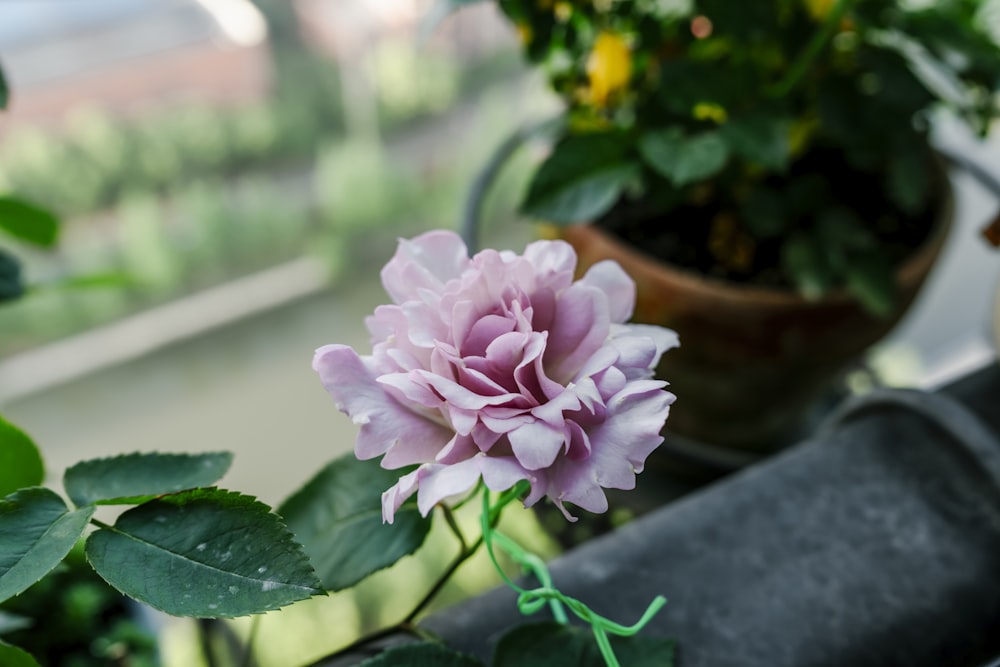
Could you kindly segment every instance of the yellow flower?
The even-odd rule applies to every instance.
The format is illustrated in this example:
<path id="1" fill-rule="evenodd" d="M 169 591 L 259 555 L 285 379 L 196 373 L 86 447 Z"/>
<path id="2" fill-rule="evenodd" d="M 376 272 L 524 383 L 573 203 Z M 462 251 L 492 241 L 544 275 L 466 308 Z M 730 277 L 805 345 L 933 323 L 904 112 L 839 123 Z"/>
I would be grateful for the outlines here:
<path id="1" fill-rule="evenodd" d="M 692 110 L 692 116 L 698 120 L 710 120 L 718 124 L 724 123 L 728 117 L 726 110 L 718 104 L 706 102 L 700 102 L 695 105 Z"/>
<path id="2" fill-rule="evenodd" d="M 602 107 L 606 106 L 610 96 L 627 87 L 632 73 L 632 58 L 631 49 L 621 35 L 608 32 L 603 32 L 598 35 L 591 53 L 586 64 L 586 70 L 590 80 L 591 101 L 595 106 Z"/>
<path id="3" fill-rule="evenodd" d="M 815 21 L 820 22 L 825 18 L 832 8 L 836 0 L 803 0 L 803 3 L 811 16 Z"/>
<path id="4" fill-rule="evenodd" d="M 532 42 L 533 36 L 533 31 L 531 25 L 525 22 L 517 22 L 515 26 L 518 36 L 522 44 L 526 46 Z"/>

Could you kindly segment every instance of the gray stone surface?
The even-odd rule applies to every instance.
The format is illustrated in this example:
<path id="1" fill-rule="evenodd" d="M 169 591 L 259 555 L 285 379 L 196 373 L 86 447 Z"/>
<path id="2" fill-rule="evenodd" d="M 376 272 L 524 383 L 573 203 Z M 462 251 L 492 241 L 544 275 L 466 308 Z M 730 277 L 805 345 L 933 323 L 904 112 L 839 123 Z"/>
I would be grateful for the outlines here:
<path id="1" fill-rule="evenodd" d="M 645 632 L 673 637 L 679 641 L 679 667 L 776 667 L 981 665 L 1000 655 L 1000 368 L 991 367 L 938 394 L 901 393 L 877 398 L 795 448 L 671 504 L 611 534 L 584 545 L 551 564 L 557 586 L 619 622 L 632 623 L 656 593 L 670 600 Z M 507 628 L 521 621 L 511 591 L 499 589 L 428 619 L 424 625 L 445 637 L 456 648 L 488 659 L 496 639 Z"/>

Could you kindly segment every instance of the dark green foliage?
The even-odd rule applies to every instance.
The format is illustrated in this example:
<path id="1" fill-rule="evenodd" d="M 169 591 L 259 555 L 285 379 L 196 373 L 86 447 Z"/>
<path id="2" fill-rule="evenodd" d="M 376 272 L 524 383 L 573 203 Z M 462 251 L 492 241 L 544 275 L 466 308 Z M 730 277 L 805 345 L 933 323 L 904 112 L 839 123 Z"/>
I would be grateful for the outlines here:
<path id="1" fill-rule="evenodd" d="M 227 452 L 193 454 L 134 453 L 107 458 L 84 461 L 69 467 L 64 474 L 64 483 L 67 493 L 77 506 L 93 504 L 137 504 L 161 495 L 213 484 L 225 474 L 232 462 L 232 454 Z"/>
<path id="2" fill-rule="evenodd" d="M 0 603 L 24 591 L 58 565 L 81 537 L 94 511 L 92 507 L 70 511 L 58 495 L 46 488 L 30 487 L 11 494 L 0 500 Z"/>
<path id="3" fill-rule="evenodd" d="M 505 633 L 497 643 L 492 662 L 494 667 L 549 667 L 553 665 L 572 665 L 576 667 L 601 667 L 606 664 L 601 655 L 593 634 L 589 629 L 549 622 L 520 625 Z M 611 637 L 611 644 L 619 663 L 625 667 L 671 667 L 674 663 L 674 640 L 633 635 L 633 637 Z"/>
<path id="4" fill-rule="evenodd" d="M 13 255 L 0 247 L 0 304 L 20 298 L 24 293 L 24 287 L 21 275 L 21 266 L 19 260 Z"/>
<path id="5" fill-rule="evenodd" d="M 413 503 L 406 504 L 395 513 L 394 523 L 390 525 L 382 523 L 381 494 L 398 480 L 401 470 L 384 470 L 374 461 L 359 461 L 349 454 L 330 463 L 277 509 L 298 542 L 302 544 L 325 588 L 334 591 L 350 587 L 375 572 L 391 565 L 401 558 L 416 551 L 423 543 L 431 526 L 431 519 L 422 517 Z"/>
<path id="6" fill-rule="evenodd" d="M 44 465 L 37 447 L 30 437 L 17 427 L 0 417 L 0 498 L 22 488 L 40 485 L 44 478 Z"/>
<path id="7" fill-rule="evenodd" d="M 0 110 L 6 109 L 9 103 L 10 95 L 9 90 L 2 67 L 0 67 Z"/>
<path id="8" fill-rule="evenodd" d="M 268 508 L 251 497 L 216 489 L 198 489 L 165 496 L 145 503 L 122 514 L 113 527 L 102 528 L 87 538 L 86 555 L 93 568 L 109 583 L 124 594 L 173 615 L 209 618 L 238 616 L 276 609 L 323 592 L 307 558 L 288 530 Z"/>
<path id="9" fill-rule="evenodd" d="M 461 654 L 447 648 L 440 644 L 429 642 L 411 643 L 389 649 L 361 663 L 361 667 L 482 667 L 482 663 L 473 657 Z"/>
<path id="10" fill-rule="evenodd" d="M 7 196 L 0 196 L 0 228 L 12 236 L 19 239 L 38 246 L 50 247 L 55 244 L 58 231 L 58 221 L 50 212 L 21 199 Z"/>
<path id="11" fill-rule="evenodd" d="M 639 167 L 626 156 L 627 146 L 617 134 L 590 134 L 569 137 L 560 142 L 549 157 L 542 165 L 536 175 L 523 205 L 524 213 L 560 223 L 580 222 L 593 219 L 603 214 L 614 205 L 626 187 L 638 175 Z"/>
<path id="12" fill-rule="evenodd" d="M 8 644 L 0 640 L 0 663 L 7 667 L 39 667 L 38 663 L 31 655 L 19 648 Z"/>
<path id="13" fill-rule="evenodd" d="M 156 642 L 152 629 L 144 625 L 138 614 L 139 608 L 103 581 L 86 563 L 81 549 L 74 549 L 63 563 L 48 576 L 21 595 L 0 606 L 1 611 L 31 620 L 28 627 L 5 634 L 3 639 L 31 653 L 41 664 L 48 666 L 103 667 L 114 664 L 127 664 L 131 667 L 154 667 L 158 664 Z M 0 644 L 0 663 L 6 667 L 32 666 L 37 663 L 9 661 Z"/>

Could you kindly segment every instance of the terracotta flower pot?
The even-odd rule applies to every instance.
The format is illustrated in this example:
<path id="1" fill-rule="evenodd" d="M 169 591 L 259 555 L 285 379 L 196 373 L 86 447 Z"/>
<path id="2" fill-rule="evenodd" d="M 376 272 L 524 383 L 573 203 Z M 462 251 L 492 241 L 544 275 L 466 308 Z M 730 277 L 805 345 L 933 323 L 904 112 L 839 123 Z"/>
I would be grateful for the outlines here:
<path id="1" fill-rule="evenodd" d="M 672 433 L 688 449 L 700 443 L 758 453 L 775 450 L 799 437 L 812 408 L 848 364 L 890 331 L 911 304 L 944 244 L 953 217 L 951 191 L 945 186 L 938 222 L 926 241 L 897 269 L 898 303 L 892 315 L 882 319 L 869 314 L 845 291 L 834 292 L 819 301 L 809 301 L 792 291 L 725 282 L 669 266 L 591 224 L 563 228 L 563 237 L 577 249 L 581 271 L 606 258 L 617 260 L 638 283 L 635 321 L 660 324 L 674 329 L 680 334 L 681 348 L 665 354 L 658 375 L 669 381 L 678 398 L 668 421 L 668 452 Z"/>

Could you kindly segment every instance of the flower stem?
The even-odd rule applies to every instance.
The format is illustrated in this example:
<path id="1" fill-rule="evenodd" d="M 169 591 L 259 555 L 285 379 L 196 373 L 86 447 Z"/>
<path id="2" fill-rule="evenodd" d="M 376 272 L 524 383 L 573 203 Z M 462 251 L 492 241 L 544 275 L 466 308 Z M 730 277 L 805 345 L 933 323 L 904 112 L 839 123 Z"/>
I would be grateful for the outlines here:
<path id="1" fill-rule="evenodd" d="M 784 97 L 806 73 L 809 67 L 818 56 L 840 23 L 841 18 L 850 0 L 835 0 L 835 4 L 829 11 L 822 25 L 783 79 L 770 88 L 769 92 L 775 97 Z"/>
<path id="2" fill-rule="evenodd" d="M 255 662 L 253 658 L 254 654 L 253 646 L 259 629 L 260 614 L 256 614 L 252 617 L 250 629 L 246 643 L 241 664 L 242 667 L 251 667 Z"/>
<path id="3" fill-rule="evenodd" d="M 445 505 L 440 505 L 447 524 L 459 542 L 460 548 L 459 553 L 449 566 L 442 574 L 428 592 L 403 620 L 402 624 L 410 624 L 426 607 L 436 596 L 445 585 L 457 569 L 476 552 L 483 541 L 482 536 L 470 545 L 469 545 L 461 531 L 450 508 Z"/>

